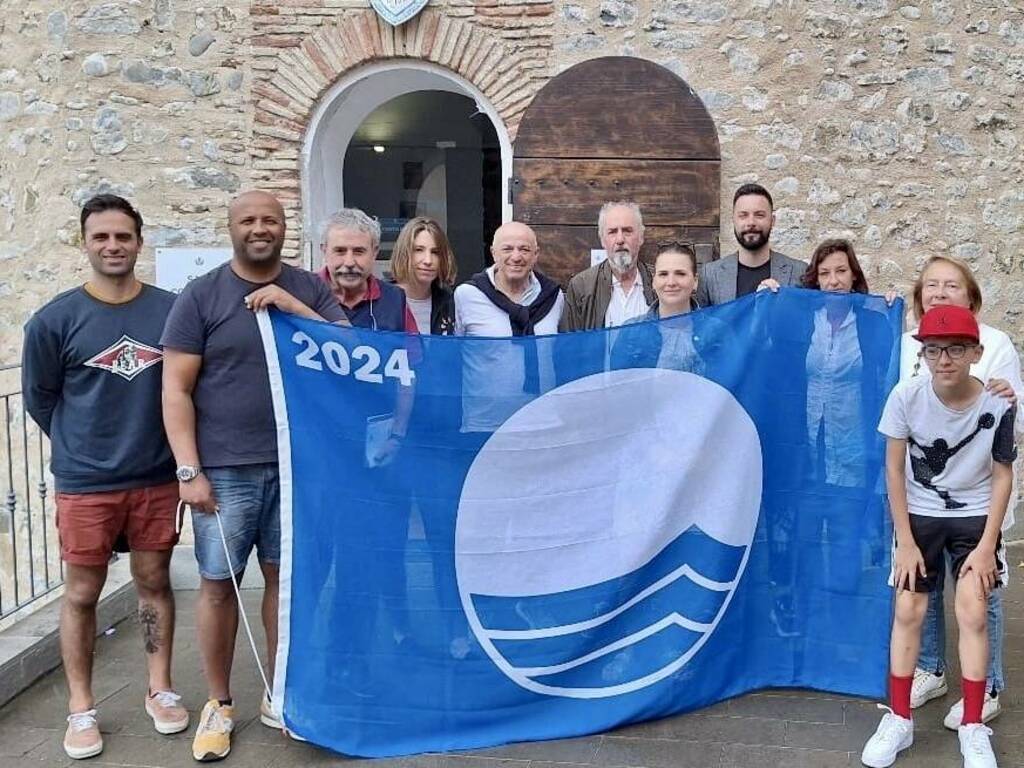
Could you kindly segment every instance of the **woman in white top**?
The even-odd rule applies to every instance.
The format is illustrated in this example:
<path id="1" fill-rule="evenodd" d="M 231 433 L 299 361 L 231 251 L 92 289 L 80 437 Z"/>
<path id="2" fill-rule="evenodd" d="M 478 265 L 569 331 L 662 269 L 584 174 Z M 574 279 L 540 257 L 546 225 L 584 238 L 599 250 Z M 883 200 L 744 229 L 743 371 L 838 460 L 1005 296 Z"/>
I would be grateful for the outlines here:
<path id="1" fill-rule="evenodd" d="M 455 258 L 446 234 L 436 220 L 426 217 L 416 217 L 407 222 L 398 236 L 392 255 L 391 271 L 393 279 L 405 291 L 407 303 L 416 321 L 420 334 L 451 335 L 454 331 L 454 312 L 453 285 L 457 275 Z"/>
<path id="2" fill-rule="evenodd" d="M 968 265 L 960 260 L 945 256 L 935 256 L 926 262 L 914 286 L 912 299 L 914 315 L 918 321 L 933 306 L 948 304 L 968 307 L 976 316 L 982 307 L 981 290 Z M 946 693 L 945 668 L 945 627 L 941 589 L 930 593 L 928 611 L 922 631 L 921 648 L 912 690 L 912 708 Z M 986 383 L 989 389 L 1015 400 L 1015 393 L 1024 391 L 1019 356 L 1007 333 L 979 322 L 983 356 L 971 369 L 972 375 Z M 986 695 L 983 710 L 983 721 L 987 722 L 997 716 L 1001 710 L 999 695 L 1005 686 L 1002 667 L 1004 624 L 1001 590 L 993 590 L 989 595 L 988 613 L 990 656 Z M 919 357 L 921 343 L 913 338 L 917 327 L 902 336 L 900 380 L 931 374 Z M 952 706 L 944 721 L 946 727 L 955 730 L 961 723 L 963 703 L 961 699 Z M 1004 531 L 1013 524 L 1016 495 L 1016 471 L 1015 486 L 1004 523 Z M 1018 435 L 1024 422 L 1018 408 L 1016 424 Z"/>

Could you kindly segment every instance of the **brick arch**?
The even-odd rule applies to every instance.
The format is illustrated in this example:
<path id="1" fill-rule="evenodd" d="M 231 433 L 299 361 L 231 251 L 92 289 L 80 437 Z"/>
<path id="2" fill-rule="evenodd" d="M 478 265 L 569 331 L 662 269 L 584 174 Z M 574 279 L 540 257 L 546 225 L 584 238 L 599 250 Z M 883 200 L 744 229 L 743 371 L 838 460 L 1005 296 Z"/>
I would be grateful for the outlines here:
<path id="1" fill-rule="evenodd" d="M 440 11 L 428 8 L 408 23 L 393 28 L 368 9 L 345 13 L 313 34 L 280 48 L 270 59 L 274 66 L 263 65 L 267 74 L 255 82 L 252 89 L 254 105 L 253 144 L 253 187 L 276 194 L 286 209 L 289 233 L 285 246 L 285 258 L 298 258 L 301 241 L 301 168 L 303 143 L 310 119 L 323 95 L 340 77 L 370 62 L 407 59 L 429 62 L 446 68 L 474 85 L 493 104 L 511 137 L 539 85 L 519 56 L 512 56 L 501 38 L 468 21 L 449 17 Z M 253 39 L 255 49 L 268 42 L 280 47 L 282 41 Z"/>

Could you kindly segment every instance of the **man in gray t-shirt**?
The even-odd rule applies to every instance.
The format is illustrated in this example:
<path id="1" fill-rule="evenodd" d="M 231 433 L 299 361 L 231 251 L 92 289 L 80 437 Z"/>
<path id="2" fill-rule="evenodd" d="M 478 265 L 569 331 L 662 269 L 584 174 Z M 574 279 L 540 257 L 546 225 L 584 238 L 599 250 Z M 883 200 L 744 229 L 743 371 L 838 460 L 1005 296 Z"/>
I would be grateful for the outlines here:
<path id="1" fill-rule="evenodd" d="M 177 464 L 180 498 L 191 506 L 201 584 L 197 610 L 197 631 L 209 695 L 192 745 L 195 760 L 217 760 L 229 754 L 233 703 L 230 691 L 230 673 L 238 616 L 231 579 L 240 579 L 252 549 L 256 548 L 265 583 L 262 614 L 267 637 L 268 661 L 272 676 L 277 642 L 278 567 L 280 558 L 280 524 L 276 429 L 265 357 L 254 311 L 271 307 L 305 317 L 347 324 L 346 317 L 326 285 L 309 273 L 281 263 L 285 226 L 284 210 L 272 195 L 249 191 L 234 200 L 229 209 L 229 227 L 234 253 L 230 262 L 187 285 L 170 314 L 161 341 L 164 347 L 164 423 Z M 265 697 L 259 719 L 272 728 L 282 727 Z M 221 523 L 228 553 L 221 539 Z"/>

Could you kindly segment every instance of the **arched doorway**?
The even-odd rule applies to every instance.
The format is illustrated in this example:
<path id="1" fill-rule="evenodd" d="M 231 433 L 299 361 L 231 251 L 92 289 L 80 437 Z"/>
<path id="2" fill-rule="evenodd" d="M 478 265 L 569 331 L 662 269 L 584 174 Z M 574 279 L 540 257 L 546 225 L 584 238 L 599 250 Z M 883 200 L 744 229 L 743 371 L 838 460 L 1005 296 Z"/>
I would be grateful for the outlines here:
<path id="1" fill-rule="evenodd" d="M 485 248 L 495 227 L 511 216 L 511 206 L 506 202 L 512 157 L 510 138 L 496 110 L 476 87 L 451 71 L 427 62 L 404 60 L 370 64 L 345 76 L 325 93 L 312 117 L 303 148 L 302 181 L 304 247 L 309 264 L 319 264 L 320 225 L 334 211 L 343 206 L 361 207 L 381 221 L 383 233 L 380 271 L 386 268 L 392 242 L 405 221 L 416 215 L 432 215 L 445 225 L 460 263 L 460 279 L 480 269 L 485 262 Z"/>
<path id="2" fill-rule="evenodd" d="M 344 158 L 343 191 L 346 205 L 362 209 L 379 220 L 383 232 L 378 264 L 384 270 L 401 227 L 414 216 L 428 216 L 438 221 L 447 234 L 458 259 L 461 280 L 480 270 L 486 261 L 486 246 L 501 221 L 501 158 L 497 135 L 489 119 L 477 110 L 475 101 L 461 94 L 432 90 L 407 93 L 382 104 L 363 121 L 350 141 Z"/>
<path id="3" fill-rule="evenodd" d="M 515 144 L 513 179 L 514 218 L 533 226 L 541 245 L 541 269 L 563 283 L 590 264 L 591 249 L 600 249 L 596 226 L 599 207 L 607 201 L 632 200 L 641 205 L 647 229 L 643 257 L 650 258 L 658 240 L 685 239 L 695 243 L 702 263 L 718 256 L 721 151 L 713 120 L 698 96 L 674 73 L 650 61 L 628 57 L 604 57 L 577 64 L 551 80 L 535 95 L 520 124 Z"/>

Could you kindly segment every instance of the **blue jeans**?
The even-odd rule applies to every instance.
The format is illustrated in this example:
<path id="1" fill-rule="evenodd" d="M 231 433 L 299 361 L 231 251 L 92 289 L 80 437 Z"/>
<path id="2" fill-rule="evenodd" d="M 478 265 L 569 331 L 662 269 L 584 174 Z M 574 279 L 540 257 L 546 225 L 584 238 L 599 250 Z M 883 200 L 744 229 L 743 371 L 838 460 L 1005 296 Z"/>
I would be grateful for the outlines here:
<path id="1" fill-rule="evenodd" d="M 944 672 L 946 667 L 945 656 L 946 642 L 944 608 L 941 588 L 929 593 L 928 607 L 921 634 L 921 646 L 917 666 L 921 669 L 939 674 Z M 1004 618 L 1001 589 L 993 589 L 989 596 L 987 606 L 987 616 L 989 655 L 989 663 L 987 677 L 987 689 L 998 694 L 1005 688 L 1002 665 Z"/>
<path id="2" fill-rule="evenodd" d="M 241 574 L 255 545 L 261 563 L 280 564 L 280 498 L 278 465 L 274 463 L 241 466 L 204 468 L 204 472 L 213 487 L 230 556 L 230 564 L 226 556 L 216 515 L 195 511 L 191 512 L 195 539 L 195 554 L 202 577 L 211 580 L 224 580 Z"/>

